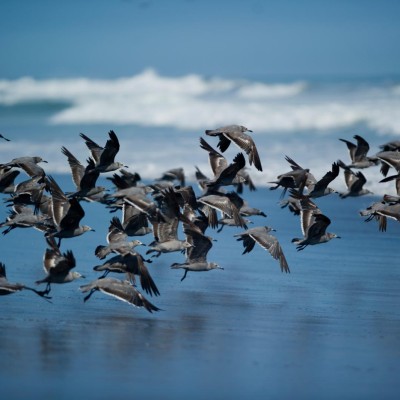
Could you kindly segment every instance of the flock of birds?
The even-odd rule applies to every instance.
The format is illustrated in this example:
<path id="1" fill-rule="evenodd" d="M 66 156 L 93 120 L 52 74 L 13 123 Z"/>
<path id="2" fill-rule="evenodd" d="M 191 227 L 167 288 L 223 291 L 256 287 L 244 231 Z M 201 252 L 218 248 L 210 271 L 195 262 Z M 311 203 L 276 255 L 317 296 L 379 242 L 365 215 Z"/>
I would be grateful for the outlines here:
<path id="1" fill-rule="evenodd" d="M 200 147 L 207 152 L 213 176 L 209 178 L 196 166 L 196 180 L 202 194 L 197 195 L 192 185 L 186 185 L 184 169 L 180 168 L 170 169 L 149 184 L 142 184 L 140 174 L 128 172 L 124 164 L 115 160 L 120 148 L 120 143 L 114 131 L 110 131 L 105 146 L 101 146 L 84 134 L 80 134 L 90 154 L 84 166 L 64 145 L 61 149 L 70 167 L 76 190 L 71 193 L 64 192 L 55 179 L 38 164 L 47 163 L 39 156 L 22 156 L 0 165 L 0 192 L 9 196 L 4 201 L 11 209 L 5 221 L 0 224 L 4 235 L 17 228 L 33 227 L 43 233 L 47 246 L 43 258 L 45 277 L 35 283 L 47 285 L 42 290 L 6 280 L 6 266 L 0 262 L 0 295 L 7 295 L 24 289 L 29 290 L 50 301 L 51 285 L 67 283 L 82 277 L 75 269 L 76 261 L 72 250 L 61 252 L 61 243 L 70 238 L 79 236 L 94 229 L 80 223 L 86 214 L 82 203 L 101 202 L 110 212 L 121 214 L 111 218 L 107 236 L 107 244 L 96 246 L 95 256 L 104 262 L 92 268 L 102 274 L 90 283 L 80 286 L 86 302 L 97 290 L 151 312 L 160 310 L 138 290 L 138 284 L 147 295 L 161 295 L 146 265 L 164 253 L 181 252 L 185 254 L 185 261 L 172 263 L 171 268 L 183 270 L 182 280 L 191 272 L 207 271 L 224 268 L 206 259 L 215 239 L 205 233 L 209 230 L 221 231 L 224 226 L 235 226 L 243 228 L 243 232 L 234 235 L 243 245 L 243 254 L 250 253 L 257 243 L 278 262 L 282 272 L 289 273 L 290 269 L 279 241 L 272 233 L 274 229 L 267 226 L 248 227 L 252 216 L 267 216 L 262 210 L 253 207 L 241 196 L 244 190 L 257 190 L 246 167 L 246 155 L 249 165 L 262 172 L 261 160 L 250 130 L 237 124 L 205 131 L 206 136 L 218 139 L 217 150 L 200 136 Z M 281 208 L 286 207 L 294 214 L 299 216 L 303 237 L 291 240 L 299 251 L 310 245 L 322 244 L 340 236 L 326 231 L 331 221 L 318 207 L 315 199 L 338 192 L 330 187 L 342 169 L 348 190 L 339 194 L 341 198 L 359 196 L 371 193 L 364 187 L 366 179 L 361 170 L 379 165 L 384 181 L 395 181 L 395 195 L 385 195 L 360 213 L 367 221 L 376 220 L 381 231 L 386 231 L 388 218 L 400 221 L 400 140 L 381 145 L 381 151 L 372 156 L 368 155 L 370 145 L 360 136 L 354 135 L 355 143 L 342 139 L 349 151 L 351 162 L 347 164 L 340 160 L 332 163 L 331 169 L 318 181 L 308 168 L 303 168 L 291 158 L 286 156 L 290 169 L 271 182 L 270 190 L 282 189 Z M 144 244 L 137 238 L 149 235 L 153 238 L 144 256 L 136 248 Z M 240 150 L 230 163 L 223 154 L 233 142 Z M 111 193 L 103 186 L 96 185 L 102 174 L 107 174 L 106 179 L 112 182 L 114 189 Z M 27 179 L 16 184 L 16 179 L 22 171 L 27 175 Z M 109 273 L 124 274 L 124 279 L 109 277 Z M 184 239 L 180 239 L 180 225 L 183 229 Z M 395 174 L 388 176 L 390 168 L 396 170 Z M 0 139 L 10 141 L 5 137 L 0 134 Z"/>

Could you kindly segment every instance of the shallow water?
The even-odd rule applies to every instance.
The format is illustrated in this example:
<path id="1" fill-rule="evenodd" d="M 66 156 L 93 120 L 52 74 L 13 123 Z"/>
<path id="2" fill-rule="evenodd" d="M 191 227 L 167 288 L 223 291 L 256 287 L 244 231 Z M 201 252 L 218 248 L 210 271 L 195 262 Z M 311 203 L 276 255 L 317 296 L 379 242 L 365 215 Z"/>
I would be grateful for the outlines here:
<path id="1" fill-rule="evenodd" d="M 212 398 L 331 399 L 396 399 L 399 393 L 400 353 L 400 297 L 399 293 L 400 267 L 396 254 L 400 231 L 398 222 L 389 221 L 387 232 L 379 232 L 375 220 L 366 224 L 357 212 L 374 201 L 372 197 L 342 200 L 336 197 L 320 199 L 316 204 L 333 220 L 329 230 L 340 235 L 342 239 L 296 252 L 290 239 L 301 234 L 299 219 L 278 206 L 279 194 L 260 187 L 255 193 L 244 193 L 250 204 L 267 212 L 268 218 L 253 217 L 254 224 L 274 227 L 291 269 L 291 274 L 281 274 L 278 263 L 257 245 L 250 254 L 242 255 L 242 245 L 232 237 L 242 229 L 225 227 L 220 233 L 208 231 L 216 240 L 208 258 L 226 268 L 205 273 L 189 273 L 181 283 L 182 271 L 169 269 L 172 262 L 184 260 L 180 253 L 163 255 L 147 266 L 161 293 L 159 297 L 146 297 L 163 311 L 152 314 L 97 292 L 85 304 L 78 286 L 99 276 L 91 268 L 100 263 L 94 255 L 95 246 L 104 243 L 111 214 L 100 205 L 85 203 L 85 223 L 97 229 L 78 238 L 64 240 L 62 250 L 72 249 L 77 259 L 77 270 L 86 275 L 86 279 L 52 287 L 52 304 L 27 291 L 1 297 L 2 311 L 0 318 L 0 384 L 5 398 L 69 398 L 79 396 L 89 399 L 138 397 L 146 399 Z M 30 229 L 15 229 L 0 239 L 2 253 L 1 260 L 6 264 L 8 280 L 31 285 L 43 276 L 42 259 L 46 245 L 40 232 Z M 63 189 L 70 184 L 70 176 L 55 176 Z M 148 244 L 152 239 L 146 236 L 143 241 Z"/>

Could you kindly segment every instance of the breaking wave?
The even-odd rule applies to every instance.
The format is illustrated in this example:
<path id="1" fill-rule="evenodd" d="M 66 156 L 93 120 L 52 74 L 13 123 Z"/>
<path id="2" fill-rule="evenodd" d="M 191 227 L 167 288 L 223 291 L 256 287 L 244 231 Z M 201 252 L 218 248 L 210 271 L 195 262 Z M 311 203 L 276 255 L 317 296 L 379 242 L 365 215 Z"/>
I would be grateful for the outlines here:
<path id="1" fill-rule="evenodd" d="M 56 125 L 110 124 L 114 125 L 137 125 L 147 127 L 169 127 L 182 130 L 189 129 L 201 129 L 233 123 L 240 123 L 249 127 L 257 133 L 268 132 L 290 132 L 304 130 L 322 131 L 346 127 L 362 123 L 379 133 L 388 134 L 400 134 L 400 86 L 390 85 L 351 85 L 339 90 L 333 86 L 316 85 L 305 81 L 298 81 L 287 83 L 271 83 L 215 78 L 206 78 L 195 74 L 178 77 L 163 77 L 151 68 L 131 77 L 106 80 L 83 78 L 72 78 L 39 80 L 27 77 L 14 80 L 0 80 L 0 105 L 7 106 L 30 103 L 50 103 L 65 104 L 65 107 L 56 110 L 49 116 L 48 123 Z"/>

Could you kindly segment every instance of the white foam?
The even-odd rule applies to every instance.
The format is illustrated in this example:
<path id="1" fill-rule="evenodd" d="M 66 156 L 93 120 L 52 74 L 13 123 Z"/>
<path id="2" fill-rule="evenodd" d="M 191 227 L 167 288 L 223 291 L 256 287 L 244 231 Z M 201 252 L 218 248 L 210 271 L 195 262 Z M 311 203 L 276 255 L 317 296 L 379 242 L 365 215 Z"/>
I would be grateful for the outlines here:
<path id="1" fill-rule="evenodd" d="M 243 124 L 258 132 L 291 132 L 301 130 L 326 130 L 348 126 L 362 122 L 373 129 L 385 134 L 400 133 L 400 91 L 398 86 L 372 86 L 352 85 L 330 90 L 323 86 L 316 88 L 303 81 L 298 81 L 287 83 L 268 83 L 214 78 L 210 80 L 195 74 L 178 77 L 167 77 L 159 75 L 156 71 L 149 69 L 135 76 L 108 80 L 80 78 L 38 80 L 27 77 L 15 80 L 0 80 L 0 104 L 11 105 L 26 102 L 65 102 L 70 104 L 64 109 L 52 115 L 49 122 L 53 124 L 95 124 L 104 123 L 116 125 L 128 124 L 155 127 L 171 127 L 179 129 L 200 129 L 233 123 Z"/>

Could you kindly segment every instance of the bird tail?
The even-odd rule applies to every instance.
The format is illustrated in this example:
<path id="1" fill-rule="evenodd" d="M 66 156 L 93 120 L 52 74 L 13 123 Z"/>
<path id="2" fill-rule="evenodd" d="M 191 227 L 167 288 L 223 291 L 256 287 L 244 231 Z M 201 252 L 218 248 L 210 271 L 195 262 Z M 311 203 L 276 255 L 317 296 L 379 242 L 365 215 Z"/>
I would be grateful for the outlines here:
<path id="1" fill-rule="evenodd" d="M 96 247 L 95 251 L 95 255 L 100 259 L 104 259 L 110 252 L 107 248 L 106 246 L 100 245 Z"/>

